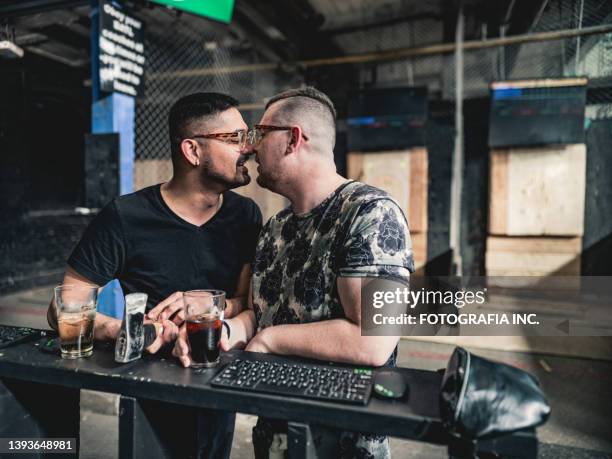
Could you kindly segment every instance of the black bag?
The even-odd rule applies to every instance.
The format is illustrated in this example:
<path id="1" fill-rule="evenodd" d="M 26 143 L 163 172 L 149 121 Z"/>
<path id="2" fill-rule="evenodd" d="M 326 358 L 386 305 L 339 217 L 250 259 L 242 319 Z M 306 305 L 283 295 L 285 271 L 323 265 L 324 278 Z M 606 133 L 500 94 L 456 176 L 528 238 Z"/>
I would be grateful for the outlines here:
<path id="1" fill-rule="evenodd" d="M 442 420 L 451 433 L 473 440 L 490 438 L 541 425 L 546 421 L 550 413 L 550 407 L 536 379 L 527 372 L 503 363 L 497 363 L 474 355 L 462 348 L 457 347 L 450 359 L 442 381 L 440 400 L 440 407 Z"/>

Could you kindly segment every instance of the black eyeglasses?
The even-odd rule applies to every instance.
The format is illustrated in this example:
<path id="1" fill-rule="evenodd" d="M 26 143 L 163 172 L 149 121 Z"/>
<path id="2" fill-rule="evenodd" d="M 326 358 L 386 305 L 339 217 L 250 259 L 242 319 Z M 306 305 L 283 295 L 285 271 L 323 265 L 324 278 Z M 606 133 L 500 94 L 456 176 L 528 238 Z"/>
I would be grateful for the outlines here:
<path id="1" fill-rule="evenodd" d="M 253 129 L 248 132 L 249 140 L 249 144 L 255 145 L 260 142 L 263 138 L 268 132 L 277 131 L 282 131 L 291 130 L 294 128 L 291 126 L 284 126 L 262 125 L 255 125 Z M 305 141 L 310 140 L 302 132 L 302 136 Z"/>
<path id="2" fill-rule="evenodd" d="M 250 141 L 251 134 L 249 133 L 252 131 L 243 130 L 239 130 L 234 132 L 228 133 L 198 134 L 187 137 L 189 138 L 201 138 L 217 140 L 229 144 L 238 145 L 240 149 L 245 149 L 247 141 Z"/>

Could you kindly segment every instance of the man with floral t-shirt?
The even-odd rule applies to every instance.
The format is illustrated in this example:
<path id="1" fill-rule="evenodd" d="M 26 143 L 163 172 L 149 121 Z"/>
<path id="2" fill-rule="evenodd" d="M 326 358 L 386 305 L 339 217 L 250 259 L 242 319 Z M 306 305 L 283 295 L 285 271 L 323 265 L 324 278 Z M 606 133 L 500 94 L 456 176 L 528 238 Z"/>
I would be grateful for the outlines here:
<path id="1" fill-rule="evenodd" d="M 371 366 L 394 364 L 398 337 L 380 336 L 361 336 L 361 283 L 363 279 L 375 277 L 407 282 L 414 268 L 408 224 L 398 204 L 385 192 L 361 183 L 347 180 L 336 173 L 333 155 L 335 139 L 335 110 L 329 98 L 312 87 L 280 93 L 269 101 L 261 121 L 251 134 L 259 175 L 258 184 L 288 198 L 292 205 L 271 218 L 260 233 L 252 269 L 252 300 L 249 310 L 227 321 L 232 331 L 230 341 L 224 333 L 221 343 L 225 349 L 245 346 L 248 351 L 281 354 Z M 311 426 L 320 457 L 389 457 L 389 443 L 385 436 L 360 434 L 319 426 Z M 279 438 L 288 431 L 286 422 L 260 418 L 252 433 L 256 457 L 267 457 L 271 445 L 283 443 Z M 191 361 L 183 329 L 174 351 L 185 366 Z"/>

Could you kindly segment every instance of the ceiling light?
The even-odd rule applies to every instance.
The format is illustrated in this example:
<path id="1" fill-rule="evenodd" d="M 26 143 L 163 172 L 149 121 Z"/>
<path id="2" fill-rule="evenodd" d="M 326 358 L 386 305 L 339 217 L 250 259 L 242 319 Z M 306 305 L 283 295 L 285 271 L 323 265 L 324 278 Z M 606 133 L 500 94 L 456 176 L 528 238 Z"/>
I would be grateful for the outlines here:
<path id="1" fill-rule="evenodd" d="M 22 48 L 17 45 L 13 42 L 8 40 L 2 40 L 0 43 L 0 58 L 19 58 L 23 57 L 24 52 Z"/>

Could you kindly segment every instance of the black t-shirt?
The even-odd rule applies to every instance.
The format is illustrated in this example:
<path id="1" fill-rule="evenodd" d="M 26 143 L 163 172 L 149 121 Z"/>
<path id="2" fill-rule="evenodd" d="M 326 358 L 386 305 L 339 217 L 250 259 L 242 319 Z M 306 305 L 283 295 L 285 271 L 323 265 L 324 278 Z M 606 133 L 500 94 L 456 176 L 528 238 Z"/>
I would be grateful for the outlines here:
<path id="1" fill-rule="evenodd" d="M 252 262 L 257 239 L 262 222 L 261 212 L 252 200 L 230 191 L 224 193 L 222 206 L 212 218 L 200 227 L 191 224 L 181 218 L 170 209 L 162 198 L 159 184 L 115 199 L 102 209 L 87 228 L 78 244 L 68 259 L 68 265 L 81 275 L 101 286 L 113 279 L 118 279 L 125 294 L 136 292 L 148 293 L 148 310 L 176 291 L 183 291 L 195 289 L 223 289 L 230 299 L 234 294 L 243 264 Z"/>

